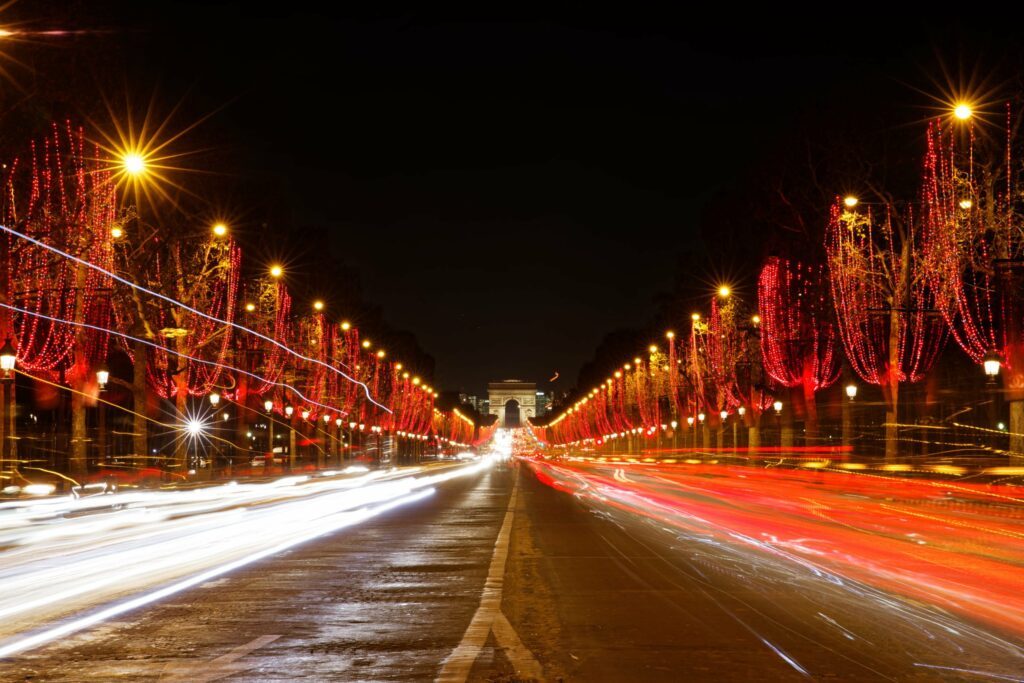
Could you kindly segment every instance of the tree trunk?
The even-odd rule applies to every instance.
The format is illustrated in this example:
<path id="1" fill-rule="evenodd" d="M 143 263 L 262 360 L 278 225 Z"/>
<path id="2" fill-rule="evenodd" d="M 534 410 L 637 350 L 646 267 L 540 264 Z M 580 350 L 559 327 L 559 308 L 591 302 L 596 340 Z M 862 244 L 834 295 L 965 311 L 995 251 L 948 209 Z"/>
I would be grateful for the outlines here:
<path id="1" fill-rule="evenodd" d="M 805 377 L 802 384 L 806 415 L 805 424 L 805 443 L 809 444 L 817 442 L 819 434 L 818 415 L 816 404 L 816 393 L 813 383 L 813 378 L 809 377 Z"/>
<path id="2" fill-rule="evenodd" d="M 133 348 L 134 362 L 132 387 L 134 416 L 133 433 L 133 459 L 138 467 L 147 463 L 149 455 L 148 440 L 148 426 L 146 417 L 148 396 L 146 371 L 148 355 L 148 346 L 140 341 L 133 341 Z"/>
<path id="3" fill-rule="evenodd" d="M 1009 448 L 1011 461 L 1015 464 L 1020 464 L 1024 463 L 1024 401 L 1011 401 L 1009 404 Z"/>
<path id="4" fill-rule="evenodd" d="M 71 385 L 79 384 L 79 390 L 71 393 L 72 432 L 71 439 L 71 447 L 69 457 L 69 473 L 72 479 L 78 479 L 87 473 L 87 449 L 88 443 L 87 434 L 85 398 L 80 390 L 82 386 L 78 380 L 72 378 Z"/>
<path id="5" fill-rule="evenodd" d="M 789 399 L 788 405 L 783 405 L 782 413 L 779 418 L 780 422 L 780 446 L 783 448 L 793 448 L 795 436 L 794 429 L 794 415 L 795 409 L 793 397 L 794 392 L 789 390 L 787 398 Z"/>
<path id="6" fill-rule="evenodd" d="M 890 314 L 890 323 L 888 347 L 888 363 L 887 374 L 883 388 L 883 394 L 886 406 L 885 423 L 885 459 L 892 462 L 898 458 L 899 449 L 898 445 L 899 395 L 899 336 L 900 314 L 895 305 Z"/>
<path id="7" fill-rule="evenodd" d="M 753 425 L 748 428 L 748 450 L 751 451 L 760 447 L 760 430 L 759 426 Z"/>
<path id="8" fill-rule="evenodd" d="M 84 352 L 85 345 L 84 328 L 75 328 L 75 347 L 73 353 L 73 366 L 71 370 L 68 384 L 71 389 L 71 401 L 72 423 L 71 446 L 69 457 L 69 470 L 72 478 L 77 478 L 87 473 L 87 457 L 88 441 L 86 415 L 86 404 L 83 392 L 87 385 L 88 361 Z M 86 283 L 86 267 L 79 263 L 75 269 L 74 312 L 74 321 L 84 322 L 85 314 L 84 307 L 85 303 L 84 294 Z"/>

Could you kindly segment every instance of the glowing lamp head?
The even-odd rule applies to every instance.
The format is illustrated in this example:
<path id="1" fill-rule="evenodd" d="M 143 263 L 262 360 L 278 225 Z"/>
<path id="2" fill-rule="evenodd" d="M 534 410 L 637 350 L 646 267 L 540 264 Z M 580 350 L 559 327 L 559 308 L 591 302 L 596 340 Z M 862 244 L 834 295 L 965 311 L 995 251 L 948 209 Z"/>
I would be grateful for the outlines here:
<path id="1" fill-rule="evenodd" d="M 666 338 L 670 340 L 674 339 L 675 335 L 676 334 L 672 331 L 667 331 L 666 334 Z"/>
<path id="2" fill-rule="evenodd" d="M 351 329 L 351 323 L 347 321 L 343 321 L 341 324 L 341 328 L 343 331 L 347 331 Z"/>
<path id="3" fill-rule="evenodd" d="M 726 420 L 728 416 L 728 412 L 724 410 L 723 409 L 720 413 L 720 417 L 722 421 Z"/>
<path id="4" fill-rule="evenodd" d="M 672 420 L 670 423 L 670 425 L 673 430 L 677 428 L 678 427 L 678 423 L 676 420 Z"/>
<path id="5" fill-rule="evenodd" d="M 319 300 L 315 300 L 317 301 L 314 301 L 313 306 L 314 310 L 318 312 L 323 310 L 325 305 L 323 301 Z"/>
<path id="6" fill-rule="evenodd" d="M 335 423 L 338 428 L 340 429 L 343 423 L 343 419 L 339 417 L 335 419 Z"/>
<path id="7" fill-rule="evenodd" d="M 412 380 L 413 385 L 418 386 L 420 385 L 421 381 L 419 377 L 417 376 L 418 377 L 413 377 Z"/>
<path id="8" fill-rule="evenodd" d="M 245 310 L 248 312 L 254 312 L 256 308 L 255 304 L 250 302 L 245 305 Z"/>
<path id="9" fill-rule="evenodd" d="M 692 415 L 687 417 L 687 422 L 689 426 L 693 425 L 695 421 L 695 419 Z"/>
<path id="10" fill-rule="evenodd" d="M 783 407 L 783 402 L 778 400 L 773 403 L 773 407 L 775 411 L 777 414 L 781 414 Z"/>
<path id="11" fill-rule="evenodd" d="M 219 404 L 221 397 L 219 393 L 215 391 L 209 394 L 208 398 L 210 402 L 211 406 L 215 407 Z"/>
<path id="12" fill-rule="evenodd" d="M 741 417 L 745 416 L 746 409 L 744 406 L 739 406 L 737 410 L 738 415 Z"/>
<path id="13" fill-rule="evenodd" d="M 331 419 L 329 414 L 324 414 L 323 416 L 323 420 L 325 424 L 329 424 L 329 423 Z"/>
<path id="14" fill-rule="evenodd" d="M 212 233 L 217 237 L 223 237 L 227 234 L 228 230 L 226 225 L 222 223 L 216 223 L 212 228 Z"/>
<path id="15" fill-rule="evenodd" d="M 304 421 L 309 419 L 310 415 L 310 411 L 308 410 L 304 410 L 301 412 L 301 416 Z"/>
<path id="16" fill-rule="evenodd" d="M 649 348 L 649 352 L 653 354 L 657 352 L 659 348 L 655 345 L 650 345 Z"/>
<path id="17" fill-rule="evenodd" d="M 973 204 L 972 200 L 968 198 L 965 198 L 960 200 L 958 204 L 960 208 L 966 211 L 972 208 Z"/>
<path id="18" fill-rule="evenodd" d="M 0 369 L 5 373 L 5 377 L 10 377 L 10 373 L 15 369 L 16 361 L 16 350 L 12 344 L 10 337 L 7 337 L 4 344 L 0 349 Z"/>
<path id="19" fill-rule="evenodd" d="M 731 289 L 727 285 L 723 285 L 718 288 L 717 292 L 720 297 L 725 298 L 729 297 L 731 293 Z"/>
<path id="20" fill-rule="evenodd" d="M 363 349 L 369 349 L 371 346 L 371 342 L 368 340 L 364 340 L 361 345 Z"/>
<path id="21" fill-rule="evenodd" d="M 269 272 L 271 276 L 276 279 L 282 277 L 283 273 L 283 267 L 279 265 L 275 264 L 270 267 Z"/>
<path id="22" fill-rule="evenodd" d="M 852 195 L 847 195 L 843 200 L 843 204 L 848 208 L 854 208 L 859 202 L 858 198 Z"/>
<path id="23" fill-rule="evenodd" d="M 377 358 L 382 359 L 386 356 L 386 352 L 383 350 L 378 350 L 376 354 Z"/>
<path id="24" fill-rule="evenodd" d="M 706 420 L 706 415 L 702 412 L 703 413 L 699 413 L 697 417 L 699 422 L 702 423 Z"/>
<path id="25" fill-rule="evenodd" d="M 109 371 L 105 365 L 102 365 L 97 369 L 96 374 L 97 382 L 101 391 L 105 389 L 107 384 L 109 380 Z"/>
<path id="26" fill-rule="evenodd" d="M 285 414 L 290 419 L 294 412 L 294 407 L 291 405 L 286 405 L 284 409 Z"/>
<path id="27" fill-rule="evenodd" d="M 858 388 L 856 384 L 850 383 L 845 388 L 845 392 L 848 397 L 851 401 L 855 399 L 858 392 Z"/>
<path id="28" fill-rule="evenodd" d="M 264 406 L 265 410 L 269 413 L 273 410 L 274 403 L 272 400 L 268 399 L 264 401 Z"/>
<path id="29" fill-rule="evenodd" d="M 761 317 L 756 314 L 751 317 L 751 322 L 755 327 L 760 325 L 761 323 Z"/>
<path id="30" fill-rule="evenodd" d="M 953 110 L 953 115 L 960 120 L 969 120 L 973 115 L 973 111 L 970 105 L 966 103 L 958 103 Z"/>
<path id="31" fill-rule="evenodd" d="M 124 231 L 122 227 L 118 226 L 115 226 L 110 229 L 110 233 L 111 237 L 115 240 L 121 239 L 124 235 Z"/>
<path id="32" fill-rule="evenodd" d="M 125 172 L 132 176 L 137 176 L 143 174 L 146 169 L 146 162 L 144 157 L 140 154 L 136 152 L 128 152 L 122 158 L 122 165 Z"/>
<path id="33" fill-rule="evenodd" d="M 986 376 L 993 379 L 998 376 L 1001 370 L 1002 361 L 1000 355 L 994 351 L 990 351 L 983 357 L 983 366 Z"/>
<path id="34" fill-rule="evenodd" d="M 189 436 L 194 438 L 203 434 L 205 426 L 202 421 L 195 419 L 188 419 L 185 424 L 185 429 Z"/>
<path id="35" fill-rule="evenodd" d="M 691 314 L 691 320 L 695 322 L 698 322 L 701 318 L 700 314 L 695 312 Z"/>

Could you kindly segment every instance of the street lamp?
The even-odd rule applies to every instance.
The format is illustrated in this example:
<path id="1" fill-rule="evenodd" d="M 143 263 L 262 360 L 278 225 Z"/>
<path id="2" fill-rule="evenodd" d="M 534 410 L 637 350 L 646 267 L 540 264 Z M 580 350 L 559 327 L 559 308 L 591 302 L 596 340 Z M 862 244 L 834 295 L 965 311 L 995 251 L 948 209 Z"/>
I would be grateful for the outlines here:
<path id="1" fill-rule="evenodd" d="M 973 115 L 973 111 L 971 106 L 965 102 L 961 102 L 956 105 L 953 111 L 955 117 L 960 120 L 969 120 Z"/>
<path id="2" fill-rule="evenodd" d="M 856 384 L 850 383 L 845 388 L 845 392 L 849 399 L 851 401 L 855 400 L 858 392 L 858 388 Z"/>
<path id="3" fill-rule="evenodd" d="M 1000 374 L 1002 361 L 1000 356 L 995 350 L 989 350 L 983 358 L 983 366 L 985 375 L 989 378 L 989 383 L 994 383 L 996 378 Z"/>
<path id="4" fill-rule="evenodd" d="M 218 392 L 214 391 L 209 394 L 208 398 L 211 405 L 215 408 L 219 404 L 221 397 Z"/>
<path id="5" fill-rule="evenodd" d="M 96 373 L 97 382 L 99 386 L 99 390 L 102 392 L 106 390 L 106 386 L 109 380 L 109 370 L 105 364 L 101 364 Z"/>
<path id="6" fill-rule="evenodd" d="M 264 406 L 268 414 L 268 447 L 269 452 L 264 460 L 264 468 L 265 470 L 273 464 L 274 454 L 274 443 L 273 426 L 274 422 L 272 412 L 274 404 L 273 400 L 269 399 L 264 401 Z"/>
<path id="7" fill-rule="evenodd" d="M 783 401 L 777 400 L 773 403 L 773 407 L 777 415 L 781 415 L 783 407 Z"/>
<path id="8" fill-rule="evenodd" d="M 294 411 L 294 407 L 291 405 L 286 405 L 284 409 L 287 418 L 291 418 Z"/>
<path id="9" fill-rule="evenodd" d="M 4 344 L 0 349 L 0 368 L 4 373 L 3 379 L 8 380 L 12 379 L 11 371 L 14 371 L 16 363 L 16 350 L 12 344 L 11 338 L 7 337 Z"/>
<path id="10" fill-rule="evenodd" d="M 227 226 L 222 223 L 216 223 L 212 228 L 213 234 L 217 237 L 224 237 L 227 233 Z"/>

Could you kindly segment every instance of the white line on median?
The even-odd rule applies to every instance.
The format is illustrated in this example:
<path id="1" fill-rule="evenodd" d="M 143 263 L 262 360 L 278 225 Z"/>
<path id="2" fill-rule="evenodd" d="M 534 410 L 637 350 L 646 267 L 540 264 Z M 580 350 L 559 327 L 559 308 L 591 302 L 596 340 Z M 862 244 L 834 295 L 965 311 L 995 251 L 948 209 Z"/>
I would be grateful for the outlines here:
<path id="1" fill-rule="evenodd" d="M 444 662 L 440 673 L 436 679 L 438 683 L 461 683 L 465 682 L 490 633 L 494 633 L 496 641 L 519 676 L 538 679 L 542 677 L 542 667 L 522 641 L 501 610 L 503 583 L 519 482 L 517 476 L 505 516 L 497 538 L 494 551 L 479 606 L 460 643 Z"/>

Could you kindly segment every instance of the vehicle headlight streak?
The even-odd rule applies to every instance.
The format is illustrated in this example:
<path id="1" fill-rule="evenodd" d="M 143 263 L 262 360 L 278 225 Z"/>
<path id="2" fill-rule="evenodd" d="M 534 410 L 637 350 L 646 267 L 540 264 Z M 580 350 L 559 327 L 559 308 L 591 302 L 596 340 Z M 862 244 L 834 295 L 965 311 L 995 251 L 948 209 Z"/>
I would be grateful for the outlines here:
<path id="1" fill-rule="evenodd" d="M 51 501 L 23 501 L 0 507 L 0 543 L 17 546 L 0 556 L 0 579 L 6 588 L 0 600 L 1 632 L 8 638 L 0 643 L 0 658 L 29 649 L 81 630 L 308 541 L 358 523 L 392 509 L 430 496 L 438 485 L 450 479 L 475 474 L 490 464 L 484 461 L 424 475 L 373 473 L 351 479 L 307 479 L 298 477 L 269 484 L 214 487 L 192 491 L 154 492 Z M 122 600 L 47 629 L 31 631 L 44 624 L 113 600 Z M 82 513 L 94 510 L 94 517 L 64 517 L 70 512 Z M 126 593 L 160 588 L 125 599 Z M 129 507 L 104 513 L 95 511 L 116 506 Z"/>
<path id="2" fill-rule="evenodd" d="M 137 284 L 113 272 L 91 262 L 59 249 L 4 225 L 0 225 L 0 229 L 10 234 L 107 276 L 125 285 L 188 311 L 205 319 L 222 324 L 252 335 L 277 347 L 301 360 L 321 366 L 362 387 L 367 400 L 388 413 L 393 412 L 388 408 L 375 400 L 366 384 L 350 376 L 334 366 L 323 361 L 305 356 L 276 340 L 270 337 L 231 321 L 224 320 L 198 310 L 172 298 Z"/>

